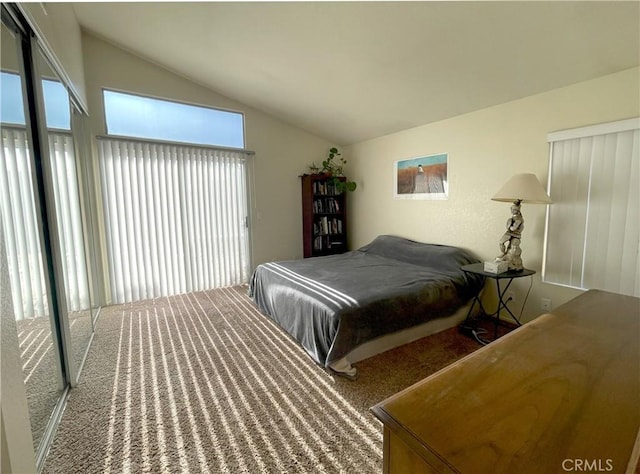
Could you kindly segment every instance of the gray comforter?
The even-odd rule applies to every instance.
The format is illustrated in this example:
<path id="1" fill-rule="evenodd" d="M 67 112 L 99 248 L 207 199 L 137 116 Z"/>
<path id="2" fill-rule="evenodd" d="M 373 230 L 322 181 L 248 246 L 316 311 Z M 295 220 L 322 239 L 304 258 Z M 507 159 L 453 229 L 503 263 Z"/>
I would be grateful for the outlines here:
<path id="1" fill-rule="evenodd" d="M 454 247 L 420 243 L 393 236 L 379 236 L 371 243 L 357 250 L 338 255 L 260 264 L 253 273 L 249 286 L 249 294 L 259 309 L 295 338 L 316 362 L 327 367 L 361 344 L 387 334 L 420 324 L 430 319 L 449 316 L 454 313 L 471 298 L 483 283 L 483 277 L 466 274 L 460 270 L 460 266 L 480 261 L 468 251 Z"/>

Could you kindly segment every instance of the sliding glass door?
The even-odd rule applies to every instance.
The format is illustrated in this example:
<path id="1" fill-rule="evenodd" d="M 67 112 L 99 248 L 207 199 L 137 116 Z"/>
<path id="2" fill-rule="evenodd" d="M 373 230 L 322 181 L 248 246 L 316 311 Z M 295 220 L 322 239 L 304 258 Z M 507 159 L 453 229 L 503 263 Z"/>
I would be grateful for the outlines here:
<path id="1" fill-rule="evenodd" d="M 246 152 L 182 144 L 118 138 L 100 137 L 98 141 L 110 279 L 110 302 L 122 303 L 245 283 L 248 277 L 248 234 L 247 221 Z"/>

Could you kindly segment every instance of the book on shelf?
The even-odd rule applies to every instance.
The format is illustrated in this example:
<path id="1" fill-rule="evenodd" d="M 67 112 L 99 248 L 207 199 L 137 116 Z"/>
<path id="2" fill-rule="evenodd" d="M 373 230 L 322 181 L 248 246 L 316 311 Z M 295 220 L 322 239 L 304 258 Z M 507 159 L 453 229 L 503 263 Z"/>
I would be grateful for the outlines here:
<path id="1" fill-rule="evenodd" d="M 338 248 L 344 248 L 346 245 L 346 241 L 339 239 L 333 239 L 326 236 L 318 236 L 314 238 L 313 245 L 313 250 L 317 252 Z"/>
<path id="2" fill-rule="evenodd" d="M 322 216 L 313 223 L 313 235 L 325 235 L 342 234 L 344 229 L 343 228 L 343 223 L 342 219 L 338 218 L 331 218 L 326 216 Z"/>
<path id="3" fill-rule="evenodd" d="M 322 180 L 314 181 L 312 189 L 314 194 L 319 195 L 325 195 L 329 196 L 334 195 L 339 195 L 343 193 L 340 191 L 333 180 L 332 178 L 328 180 Z"/>
<path id="4" fill-rule="evenodd" d="M 338 201 L 334 198 L 327 198 L 325 199 L 315 199 L 313 202 L 313 211 L 315 214 L 322 213 L 340 213 L 340 205 Z"/>

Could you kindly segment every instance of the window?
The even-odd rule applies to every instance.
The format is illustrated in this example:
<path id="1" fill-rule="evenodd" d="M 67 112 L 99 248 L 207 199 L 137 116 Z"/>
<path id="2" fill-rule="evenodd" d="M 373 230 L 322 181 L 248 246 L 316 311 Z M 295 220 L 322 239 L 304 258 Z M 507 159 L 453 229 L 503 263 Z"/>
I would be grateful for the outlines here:
<path id="1" fill-rule="evenodd" d="M 108 137 L 99 137 L 98 142 L 110 279 L 110 299 L 114 304 L 244 283 L 248 277 L 248 241 L 247 214 L 246 159 L 253 153 L 235 148 L 244 148 L 244 127 L 242 114 L 118 92 L 103 90 Z"/>
<path id="2" fill-rule="evenodd" d="M 44 98 L 47 128 L 51 129 L 70 130 L 70 117 L 69 96 L 67 90 L 60 82 L 55 80 L 43 79 L 42 83 Z M 4 71 L 0 73 L 0 82 L 2 89 L 2 94 L 0 94 L 0 119 L 3 123 L 26 126 L 23 105 L 23 101 L 21 80 L 18 74 Z"/>
<path id="3" fill-rule="evenodd" d="M 59 81 L 44 79 L 42 81 L 47 128 L 52 129 L 57 129 L 70 130 L 70 104 L 69 96 L 66 89 Z"/>
<path id="4" fill-rule="evenodd" d="M 103 90 L 107 134 L 128 137 L 235 148 L 244 148 L 244 114 L 192 105 L 106 90 Z"/>
<path id="5" fill-rule="evenodd" d="M 25 117 L 23 105 L 23 100 L 20 75 L 3 71 L 0 74 L 0 82 L 2 93 L 0 96 L 0 121 L 7 124 L 26 125 Z"/>
<path id="6" fill-rule="evenodd" d="M 554 203 L 548 207 L 543 276 L 545 282 L 583 289 L 600 289 L 630 295 L 640 296 L 640 209 L 640 118 L 549 134 L 550 150 L 549 192 Z"/>

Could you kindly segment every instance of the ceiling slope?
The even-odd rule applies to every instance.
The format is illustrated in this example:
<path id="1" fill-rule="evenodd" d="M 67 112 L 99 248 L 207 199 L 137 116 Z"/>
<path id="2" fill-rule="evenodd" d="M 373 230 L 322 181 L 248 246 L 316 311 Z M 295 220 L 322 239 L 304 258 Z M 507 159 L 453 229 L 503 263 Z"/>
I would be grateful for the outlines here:
<path id="1" fill-rule="evenodd" d="M 637 66 L 640 61 L 640 2 L 522 2 L 230 2 L 73 3 L 81 27 L 111 42 L 223 94 L 343 146 Z"/>

